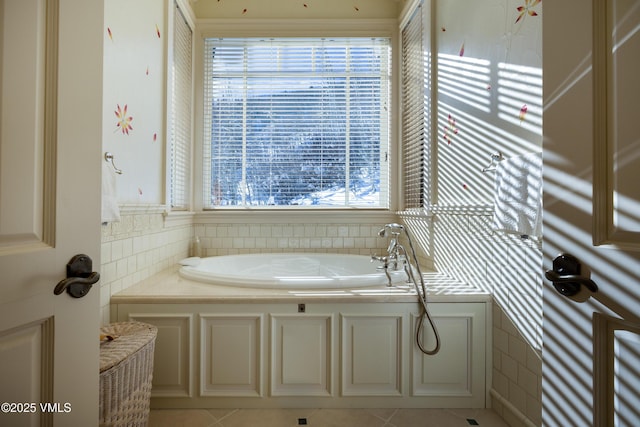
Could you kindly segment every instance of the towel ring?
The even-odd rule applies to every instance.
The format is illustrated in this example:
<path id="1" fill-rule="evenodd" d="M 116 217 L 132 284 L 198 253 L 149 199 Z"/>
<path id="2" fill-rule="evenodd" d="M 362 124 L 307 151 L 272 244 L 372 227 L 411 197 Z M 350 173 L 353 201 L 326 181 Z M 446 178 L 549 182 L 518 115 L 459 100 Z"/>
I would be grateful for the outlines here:
<path id="1" fill-rule="evenodd" d="M 496 167 L 496 163 L 503 160 L 504 158 L 502 152 L 499 151 L 490 155 L 491 159 L 490 164 L 486 167 L 482 169 L 483 173 L 491 171 L 495 171 Z"/>
<path id="2" fill-rule="evenodd" d="M 104 157 L 105 161 L 110 162 L 114 169 L 117 174 L 123 174 L 123 172 L 121 169 L 117 168 L 114 162 L 114 156 L 113 154 L 109 152 L 105 152 L 104 155 Z"/>

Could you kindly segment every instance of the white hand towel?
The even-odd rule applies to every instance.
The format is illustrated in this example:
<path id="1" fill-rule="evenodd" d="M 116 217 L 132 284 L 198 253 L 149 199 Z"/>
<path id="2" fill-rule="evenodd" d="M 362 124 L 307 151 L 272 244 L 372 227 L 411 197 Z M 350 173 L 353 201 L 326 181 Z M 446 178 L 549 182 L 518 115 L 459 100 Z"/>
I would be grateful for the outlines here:
<path id="1" fill-rule="evenodd" d="M 495 173 L 495 207 L 493 225 L 494 230 L 540 238 L 542 234 L 542 158 L 541 153 L 531 153 L 514 157 L 498 162 Z"/>
<path id="2" fill-rule="evenodd" d="M 102 173 L 102 216 L 101 221 L 102 223 L 115 222 L 120 222 L 120 213 L 117 198 L 116 176 L 114 168 L 106 162 L 103 162 Z"/>

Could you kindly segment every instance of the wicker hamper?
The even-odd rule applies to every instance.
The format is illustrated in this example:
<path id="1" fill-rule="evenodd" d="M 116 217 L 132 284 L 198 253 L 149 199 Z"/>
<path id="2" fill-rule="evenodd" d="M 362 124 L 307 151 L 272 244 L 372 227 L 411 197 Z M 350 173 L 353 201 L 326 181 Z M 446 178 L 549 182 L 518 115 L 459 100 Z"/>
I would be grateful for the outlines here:
<path id="1" fill-rule="evenodd" d="M 102 336 L 106 336 L 107 340 L 101 340 L 100 349 L 99 420 L 100 426 L 121 427 L 147 426 L 149 414 L 154 351 L 157 328 L 148 324 L 137 322 L 121 322 L 103 326 L 100 331 Z"/>

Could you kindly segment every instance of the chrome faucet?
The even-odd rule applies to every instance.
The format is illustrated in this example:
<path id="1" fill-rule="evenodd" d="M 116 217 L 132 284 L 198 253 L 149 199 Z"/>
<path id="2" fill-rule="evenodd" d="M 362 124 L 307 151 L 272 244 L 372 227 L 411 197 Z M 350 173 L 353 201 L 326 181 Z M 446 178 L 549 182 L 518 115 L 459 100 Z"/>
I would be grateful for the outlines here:
<path id="1" fill-rule="evenodd" d="M 382 256 L 372 255 L 371 260 L 381 262 L 384 264 L 378 267 L 379 269 L 383 269 L 388 280 L 387 286 L 392 286 L 392 281 L 388 270 L 390 268 L 394 271 L 399 270 L 399 263 L 402 263 L 402 267 L 407 274 L 407 281 L 410 281 L 410 274 L 408 271 L 409 266 L 407 265 L 406 252 L 403 246 L 398 241 L 399 236 L 404 229 L 403 225 L 395 223 L 391 223 L 385 225 L 378 233 L 378 237 L 390 237 L 389 244 L 387 248 L 387 256 Z"/>

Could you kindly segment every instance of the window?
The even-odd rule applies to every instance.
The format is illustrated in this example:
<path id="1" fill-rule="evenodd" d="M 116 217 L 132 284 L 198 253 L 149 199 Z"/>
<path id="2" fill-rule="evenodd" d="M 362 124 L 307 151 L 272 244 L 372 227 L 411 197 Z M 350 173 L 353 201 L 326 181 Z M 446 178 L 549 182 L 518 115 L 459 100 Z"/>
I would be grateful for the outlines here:
<path id="1" fill-rule="evenodd" d="M 179 7 L 175 4 L 174 19 L 173 60 L 171 78 L 171 112 L 169 133 L 170 139 L 169 165 L 170 171 L 169 193 L 170 205 L 173 210 L 185 210 L 189 208 L 190 197 L 191 151 L 192 95 L 192 31 Z"/>
<path id="2" fill-rule="evenodd" d="M 428 33 L 424 28 L 426 20 L 426 10 L 420 3 L 402 30 L 402 129 L 404 188 L 404 209 L 418 209 L 428 206 L 432 201 L 429 192 L 428 179 L 430 150 L 427 145 L 430 134 L 430 107 L 431 75 Z"/>
<path id="3" fill-rule="evenodd" d="M 253 39 L 212 39 L 205 39 L 204 128 L 204 208 L 228 207 L 308 206 L 325 207 L 388 207 L 388 175 L 390 63 L 390 44 L 387 38 L 310 39 L 306 38 Z"/>

